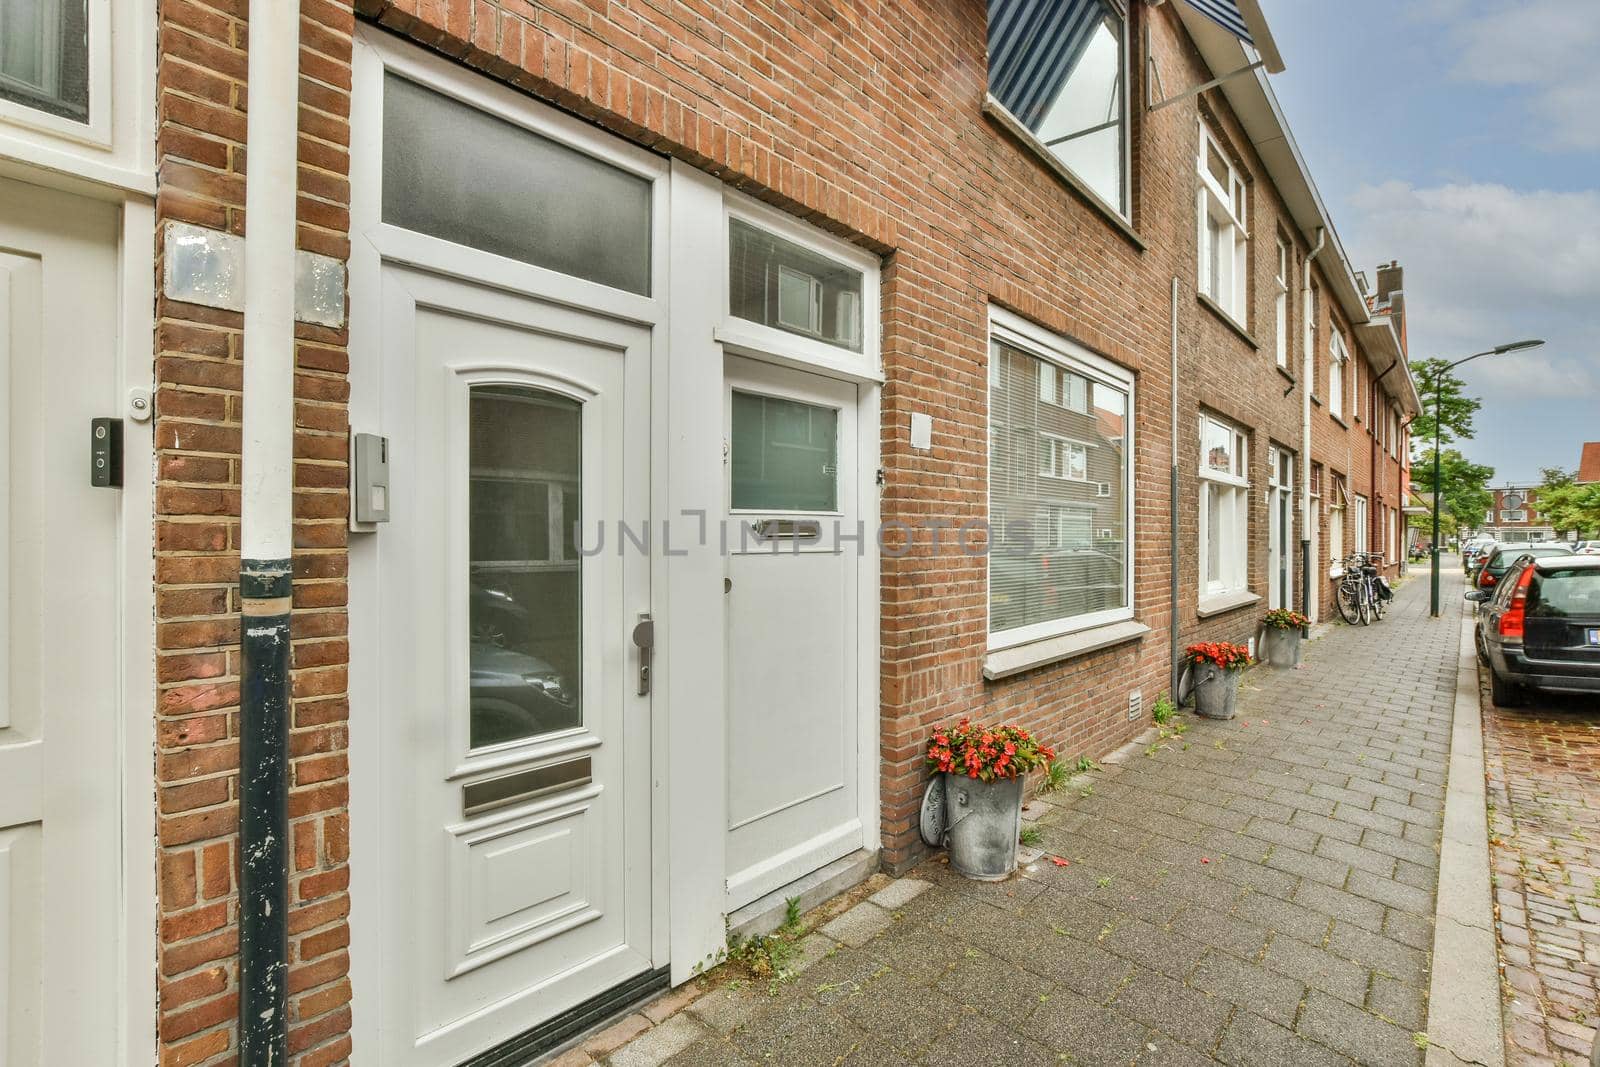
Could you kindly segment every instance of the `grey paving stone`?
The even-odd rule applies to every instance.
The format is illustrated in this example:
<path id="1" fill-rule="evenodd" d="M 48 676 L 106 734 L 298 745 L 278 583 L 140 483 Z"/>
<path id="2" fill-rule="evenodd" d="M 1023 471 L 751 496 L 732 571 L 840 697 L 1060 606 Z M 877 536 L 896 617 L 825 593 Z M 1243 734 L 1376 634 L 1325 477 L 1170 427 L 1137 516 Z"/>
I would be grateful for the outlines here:
<path id="1" fill-rule="evenodd" d="M 665 1061 L 668 1067 L 747 1067 L 755 1062 L 747 1057 L 724 1036 L 709 1036 L 700 1039 Z"/>
<path id="2" fill-rule="evenodd" d="M 1316 855 L 1340 862 L 1357 869 L 1365 870 L 1377 875 L 1388 877 L 1393 875 L 1398 861 L 1392 856 L 1355 844 L 1332 838 L 1320 840 L 1315 850 Z"/>
<path id="3" fill-rule="evenodd" d="M 1382 1067 L 1422 1063 L 1423 1055 L 1416 1045 L 1412 1032 L 1314 989 L 1308 996 L 1298 1026 L 1300 1033 L 1354 1059 L 1359 1063 Z"/>
<path id="4" fill-rule="evenodd" d="M 1337 923 L 1325 947 L 1333 953 L 1380 973 L 1412 983 L 1420 987 L 1424 985 L 1428 972 L 1426 953 L 1385 936 L 1367 931 L 1348 923 Z"/>
<path id="5" fill-rule="evenodd" d="M 1053 1051 L 1064 1053 L 1075 1063 L 1124 1067 L 1136 1058 L 1147 1043 L 1148 1031 L 1141 1025 L 1070 991 L 1061 991 L 1039 1007 L 1030 1020 L 1031 1035 Z"/>
<path id="6" fill-rule="evenodd" d="M 1020 964 L 1035 973 L 1099 1003 L 1105 1003 L 1132 973 L 1135 965 L 1095 944 L 1067 935 L 1047 934 L 1033 944 L 1033 951 Z"/>
<path id="7" fill-rule="evenodd" d="M 1270 895 L 1251 893 L 1242 898 L 1235 908 L 1235 914 L 1309 943 L 1320 944 L 1328 932 L 1333 919 L 1328 913 L 1279 899 Z"/>
<path id="8" fill-rule="evenodd" d="M 1175 978 L 1183 978 L 1207 952 L 1207 947 L 1182 935 L 1153 926 L 1138 919 L 1123 918 L 1100 944 L 1109 952 L 1147 968 Z"/>
<path id="9" fill-rule="evenodd" d="M 1307 988 L 1296 979 L 1271 971 L 1261 964 L 1245 962 L 1221 953 L 1211 953 L 1199 963 L 1189 978 L 1190 985 L 1285 1026 L 1291 1026 Z"/>
<path id="10" fill-rule="evenodd" d="M 1121 988 L 1110 1006 L 1116 1011 L 1191 1046 L 1208 1049 L 1214 1045 L 1231 1011 L 1230 1003 L 1151 971 L 1136 969 L 1132 978 Z"/>
<path id="11" fill-rule="evenodd" d="M 835 1012 L 804 999 L 798 999 L 762 1013 L 732 1034 L 732 1039 L 742 1053 L 756 1060 L 802 1067 L 830 1067 L 859 1048 L 868 1036 L 864 1031 Z"/>
<path id="12" fill-rule="evenodd" d="M 608 1061 L 611 1067 L 658 1067 L 671 1057 L 683 1051 L 707 1035 L 706 1029 L 690 1016 L 681 1013 L 666 1019 L 659 1025 L 647 1031 L 611 1054 Z"/>
<path id="13" fill-rule="evenodd" d="M 1265 946 L 1272 932 L 1268 927 L 1244 918 L 1205 907 L 1193 906 L 1183 910 L 1173 921 L 1173 926 L 1187 937 L 1213 948 L 1221 949 L 1244 959 L 1254 959 Z"/>
<path id="14" fill-rule="evenodd" d="M 1413 948 L 1431 951 L 1434 935 L 1434 926 L 1432 917 L 1417 916 L 1411 913 L 1388 908 L 1381 932 Z"/>
<path id="15" fill-rule="evenodd" d="M 1427 1002 L 1423 989 L 1415 985 L 1409 985 L 1388 977 L 1377 975 L 1373 980 L 1367 1005 L 1367 1011 L 1383 1017 L 1414 1034 L 1425 1030 L 1427 1019 Z"/>
<path id="16" fill-rule="evenodd" d="M 931 1046 L 926 1055 L 926 1062 L 938 1064 L 1016 1064 L 1023 1067 L 1052 1067 L 1060 1062 L 1054 1051 L 1017 1031 L 997 1024 L 981 1016 L 966 1013 Z"/>
<path id="17" fill-rule="evenodd" d="M 697 999 L 688 1006 L 687 1011 L 696 1016 L 714 1030 L 724 1032 L 730 1031 L 751 1019 L 763 1004 L 750 989 L 724 986 Z"/>
<path id="18" fill-rule="evenodd" d="M 1333 887 L 1342 887 L 1350 871 L 1350 865 L 1339 860 L 1307 853 L 1285 846 L 1277 846 L 1265 862 L 1270 867 Z"/>
<path id="19" fill-rule="evenodd" d="M 1434 895 L 1432 891 L 1400 883 L 1393 880 L 1375 876 L 1363 871 L 1356 871 L 1351 874 L 1347 887 L 1351 893 L 1400 910 L 1420 915 L 1431 915 L 1434 909 Z"/>
<path id="20" fill-rule="evenodd" d="M 1046 978 L 990 956 L 978 954 L 963 959 L 934 983 L 934 988 L 962 1004 L 975 1006 L 983 1013 L 1022 1022 L 1038 1007 L 1041 997 L 1050 991 L 1052 983 Z"/>
<path id="21" fill-rule="evenodd" d="M 1351 923 L 1373 931 L 1381 929 L 1384 912 L 1382 904 L 1350 892 L 1308 881 L 1301 884 L 1294 897 L 1294 902 L 1311 909 L 1322 912 L 1338 920 Z M 1352 872 L 1351 880 L 1362 872 Z"/>
<path id="22" fill-rule="evenodd" d="M 889 926 L 893 921 L 890 913 L 874 904 L 862 901 L 821 927 L 821 932 L 836 941 L 856 947 L 864 944 Z"/>
<path id="23" fill-rule="evenodd" d="M 1364 1004 L 1369 982 L 1369 973 L 1365 968 L 1320 949 L 1279 933 L 1268 947 L 1263 962 L 1270 969 L 1301 981 L 1315 989 L 1330 993 L 1353 1005 Z"/>
<path id="24" fill-rule="evenodd" d="M 870 896 L 867 900 L 891 912 L 902 908 L 931 887 L 931 883 L 916 878 L 902 878 L 894 881 Z"/>
<path id="25" fill-rule="evenodd" d="M 956 1024 L 963 1011 L 963 1004 L 896 973 L 889 973 L 869 982 L 834 1002 L 832 1008 L 865 1031 L 878 1045 L 910 1057 L 917 1057 Z"/>
<path id="26" fill-rule="evenodd" d="M 1288 1029 L 1246 1012 L 1239 1012 L 1230 1024 L 1218 1049 L 1216 1058 L 1222 1062 L 1240 1067 L 1348 1067 L 1349 1059 L 1294 1033 Z"/>
<path id="27" fill-rule="evenodd" d="M 1284 845 L 1310 853 L 1315 849 L 1320 838 L 1318 833 L 1312 830 L 1296 826 L 1258 818 L 1253 818 L 1242 832 L 1272 844 Z"/>

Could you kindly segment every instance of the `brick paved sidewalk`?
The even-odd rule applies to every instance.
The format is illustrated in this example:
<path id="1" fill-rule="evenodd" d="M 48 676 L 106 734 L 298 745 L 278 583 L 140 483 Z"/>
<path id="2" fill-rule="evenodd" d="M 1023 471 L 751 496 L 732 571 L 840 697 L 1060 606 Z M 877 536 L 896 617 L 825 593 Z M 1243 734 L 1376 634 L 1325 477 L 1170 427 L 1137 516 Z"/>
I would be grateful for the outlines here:
<path id="1" fill-rule="evenodd" d="M 1527 708 L 1495 708 L 1488 693 L 1487 673 L 1480 669 L 1497 925 L 1500 934 L 1508 1063 L 1516 1067 L 1587 1063 L 1600 1009 L 1600 796 L 1600 716 L 1592 698 L 1551 696 L 1533 698 Z"/>
<path id="2" fill-rule="evenodd" d="M 634 1018 L 564 1059 L 584 1064 L 592 1054 L 620 1067 L 649 1064 L 1088 1064 L 1396 1065 L 1421 1063 L 1441 819 L 1458 655 L 1459 576 L 1445 575 L 1446 618 L 1429 621 L 1425 580 L 1407 583 L 1390 618 L 1366 628 L 1337 626 L 1307 649 L 1303 669 L 1246 675 L 1239 718 L 1225 724 L 1187 718 L 1188 730 L 1045 799 L 1039 819 L 1048 855 L 1009 883 L 983 884 L 954 877 L 937 857 L 803 940 L 801 975 L 773 990 L 750 983 L 701 994 L 692 985 L 672 995 L 678 1014 Z"/>

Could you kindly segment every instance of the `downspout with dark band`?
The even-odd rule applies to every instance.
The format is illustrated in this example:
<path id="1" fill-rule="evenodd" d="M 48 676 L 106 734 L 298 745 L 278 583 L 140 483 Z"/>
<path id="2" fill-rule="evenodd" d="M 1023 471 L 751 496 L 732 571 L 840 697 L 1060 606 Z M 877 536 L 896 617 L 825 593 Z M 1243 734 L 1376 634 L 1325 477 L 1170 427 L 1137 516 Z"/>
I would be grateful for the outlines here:
<path id="1" fill-rule="evenodd" d="M 242 633 L 239 835 L 241 894 L 240 921 L 240 1062 L 253 1065 L 286 1063 L 288 808 L 288 750 L 292 575 L 290 559 L 243 562 L 241 571 Z"/>
<path id="2" fill-rule="evenodd" d="M 295 339 L 294 313 L 299 77 L 299 11 L 276 0 L 249 0 L 246 212 L 242 389 L 240 546 L 241 646 L 239 840 L 239 1067 L 278 1067 L 287 1063 L 288 900 L 288 816 L 293 514 L 292 490 Z"/>

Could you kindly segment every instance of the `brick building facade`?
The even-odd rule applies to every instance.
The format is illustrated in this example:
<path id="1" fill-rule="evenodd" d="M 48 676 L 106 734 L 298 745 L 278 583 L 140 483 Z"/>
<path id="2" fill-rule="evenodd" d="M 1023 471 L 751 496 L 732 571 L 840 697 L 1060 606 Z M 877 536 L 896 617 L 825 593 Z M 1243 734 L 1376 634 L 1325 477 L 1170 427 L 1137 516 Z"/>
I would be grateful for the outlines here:
<path id="1" fill-rule="evenodd" d="M 722 486 L 709 455 L 730 450 L 715 413 L 732 381 L 782 381 L 785 404 L 845 381 L 860 418 L 860 513 L 883 522 L 882 545 L 856 573 L 861 732 L 843 772 L 861 765 L 850 822 L 811 863 L 854 850 L 897 872 L 927 853 L 916 831 L 929 731 L 960 716 L 1019 722 L 1070 755 L 1103 756 L 1141 731 L 1185 643 L 1253 640 L 1269 603 L 1330 615 L 1333 564 L 1360 548 L 1398 560 L 1415 390 L 1406 367 L 1399 268 L 1381 268 L 1375 295 L 1354 275 L 1278 110 L 1253 48 L 1185 3 L 1129 4 L 1120 33 L 1124 146 L 1119 205 L 1073 170 L 993 94 L 985 4 L 964 0 L 925 5 L 531 4 L 515 0 L 301 0 L 296 247 L 349 270 L 348 317 L 295 326 L 293 427 L 293 621 L 289 783 L 288 1046 L 296 1063 L 459 1061 L 548 1021 L 542 1008 L 474 1031 L 424 1008 L 430 985 L 390 987 L 393 975 L 435 961 L 390 954 L 400 833 L 386 823 L 400 717 L 386 683 L 393 575 L 380 550 L 406 521 L 423 530 L 407 422 L 390 403 L 394 278 L 421 308 L 480 263 L 399 234 L 391 216 L 381 86 L 403 78 L 653 183 L 649 281 L 600 315 L 652 340 L 651 382 L 655 485 L 669 505 L 716 509 L 717 499 L 676 495 L 680 484 Z M 179 223 L 246 240 L 248 3 L 167 0 L 149 14 L 157 60 L 147 87 L 154 155 L 113 184 L 131 221 L 122 262 L 153 291 L 153 402 L 149 472 L 129 463 L 126 480 L 152 479 L 154 634 L 125 636 L 127 656 L 152 662 L 154 771 L 142 794 L 155 809 L 152 1020 L 129 1024 L 127 1060 L 176 1064 L 230 1063 L 238 1054 L 240 631 L 244 314 L 226 301 L 174 295 L 173 265 Z M 649 880 L 642 970 L 679 982 L 718 947 L 724 915 L 768 895 L 783 857 L 751 864 L 749 901 L 727 894 L 737 845 L 696 825 L 733 825 L 721 788 L 739 760 L 739 674 L 718 649 L 747 580 L 704 552 L 680 561 L 652 554 L 660 681 L 642 803 Z M 778 334 L 741 334 L 688 291 L 723 284 L 687 250 L 721 260 L 728 244 L 697 242 L 705 220 L 744 220 L 863 279 L 855 302 L 866 336 L 827 338 L 821 313 L 791 354 Z M 1048 473 L 1026 458 L 1026 474 L 1085 485 L 1057 493 L 1049 553 L 1026 556 L 1017 626 L 997 632 L 998 558 L 959 550 L 957 529 L 997 548 L 996 397 L 1024 387 L 995 380 L 999 351 L 1051 374 L 1050 402 L 1079 414 L 1055 427 Z M 395 522 L 352 530 L 350 436 L 376 425 L 395 444 Z M 494 974 L 541 943 L 466 914 L 461 976 Z M 1096 626 L 1061 625 L 1069 583 L 1033 600 L 1043 572 L 1090 559 L 1102 588 L 1080 613 Z M 490 263 L 482 290 L 537 289 L 539 308 L 581 309 L 590 291 Z M 676 393 L 693 374 L 672 352 L 716 362 L 708 393 Z M 471 818 L 470 790 L 490 773 L 469 760 L 447 781 Z M 633 685 L 632 648 L 619 636 L 601 667 Z M 6 144 L 47 185 L 60 168 Z M 815 307 L 835 298 L 825 281 L 809 289 Z M 1223 85 L 1184 98 L 1183 90 L 1226 74 Z"/>

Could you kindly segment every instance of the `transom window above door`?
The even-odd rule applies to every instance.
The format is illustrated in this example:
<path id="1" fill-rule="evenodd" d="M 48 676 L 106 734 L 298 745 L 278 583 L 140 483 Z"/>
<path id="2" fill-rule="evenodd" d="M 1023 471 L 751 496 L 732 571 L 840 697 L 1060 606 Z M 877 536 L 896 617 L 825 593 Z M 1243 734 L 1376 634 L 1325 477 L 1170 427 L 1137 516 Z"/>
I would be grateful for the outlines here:
<path id="1" fill-rule="evenodd" d="M 989 96 L 1102 202 L 1124 217 L 1128 215 L 1126 11 L 1120 0 L 988 0 Z"/>
<path id="2" fill-rule="evenodd" d="M 862 352 L 864 332 L 863 272 L 756 226 L 740 217 L 729 219 L 729 311 L 733 316 L 856 352 Z"/>
<path id="3" fill-rule="evenodd" d="M 651 292 L 652 181 L 398 75 L 390 73 L 383 81 L 382 222 L 617 289 L 648 296 Z"/>

